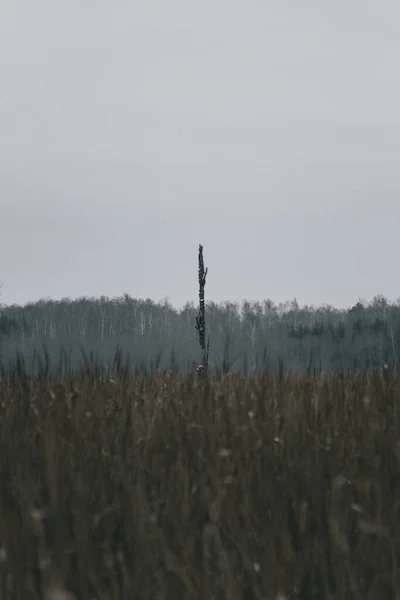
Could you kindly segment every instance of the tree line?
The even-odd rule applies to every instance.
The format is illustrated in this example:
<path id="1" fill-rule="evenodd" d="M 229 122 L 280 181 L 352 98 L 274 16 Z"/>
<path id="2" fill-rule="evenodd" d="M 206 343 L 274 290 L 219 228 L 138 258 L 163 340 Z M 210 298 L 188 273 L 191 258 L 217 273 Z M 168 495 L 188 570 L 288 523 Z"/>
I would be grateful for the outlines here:
<path id="1" fill-rule="evenodd" d="M 325 371 L 350 371 L 376 369 L 386 365 L 396 370 L 400 355 L 400 301 L 391 304 L 379 294 L 368 303 L 359 301 L 349 309 L 337 309 L 330 305 L 316 307 L 307 305 L 300 307 L 296 300 L 277 304 L 268 299 L 261 302 L 206 302 L 207 334 L 209 341 L 209 370 L 220 369 L 226 371 L 258 371 L 278 368 L 283 363 L 285 368 L 300 372 L 310 370 Z M 190 301 L 179 311 L 166 300 L 157 303 L 149 299 L 136 299 L 126 294 L 118 298 L 83 298 L 72 300 L 67 298 L 57 301 L 46 299 L 24 305 L 2 306 L 0 317 L 0 357 L 3 371 L 13 367 L 18 352 L 29 369 L 37 355 L 45 348 L 52 364 L 58 364 L 62 352 L 66 353 L 72 369 L 80 365 L 85 354 L 107 364 L 114 359 L 117 348 L 123 353 L 130 368 L 138 365 L 149 366 L 157 355 L 159 368 L 168 368 L 172 359 L 179 372 L 186 372 L 199 358 L 196 318 L 199 309 Z"/>

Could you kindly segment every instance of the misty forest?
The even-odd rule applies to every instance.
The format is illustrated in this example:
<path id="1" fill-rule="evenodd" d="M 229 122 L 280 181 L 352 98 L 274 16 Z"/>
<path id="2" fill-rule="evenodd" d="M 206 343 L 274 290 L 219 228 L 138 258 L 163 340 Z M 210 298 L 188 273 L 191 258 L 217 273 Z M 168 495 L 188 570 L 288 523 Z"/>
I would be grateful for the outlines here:
<path id="1" fill-rule="evenodd" d="M 206 330 L 210 340 L 209 367 L 211 371 L 221 369 L 225 372 L 238 372 L 274 370 L 282 363 L 290 371 L 304 372 L 310 369 L 317 372 L 350 371 L 377 369 L 386 364 L 395 369 L 400 357 L 400 302 L 390 303 L 380 294 L 368 303 L 359 301 L 348 310 L 340 310 L 328 305 L 320 307 L 301 306 L 295 301 L 277 304 L 268 299 L 261 302 L 206 302 Z M 89 298 L 53 300 L 41 300 L 21 306 L 17 305 L 2 306 L 0 321 L 0 355 L 3 373 L 13 368 L 17 355 L 23 360 L 27 372 L 33 373 L 47 356 L 51 369 L 58 369 L 61 361 L 63 367 L 75 369 L 88 359 L 109 366 L 119 348 L 125 364 L 131 369 L 150 368 L 156 361 L 158 368 L 165 369 L 173 363 L 178 372 L 184 373 L 199 361 L 198 337 L 195 328 L 197 306 L 190 301 L 179 311 L 166 300 L 156 303 L 149 299 L 136 299 L 126 294 L 119 298 Z"/>

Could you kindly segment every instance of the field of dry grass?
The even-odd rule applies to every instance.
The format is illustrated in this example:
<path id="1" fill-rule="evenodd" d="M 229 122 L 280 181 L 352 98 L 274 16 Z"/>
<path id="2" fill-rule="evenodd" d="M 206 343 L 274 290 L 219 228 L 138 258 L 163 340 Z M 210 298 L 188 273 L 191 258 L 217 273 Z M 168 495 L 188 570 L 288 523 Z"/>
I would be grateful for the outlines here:
<path id="1" fill-rule="evenodd" d="M 55 600 L 135 600 L 360 599 L 394 599 L 398 590 L 400 470 L 399 402 L 400 382 L 386 373 L 347 375 L 296 376 L 289 374 L 235 375 L 204 380 L 158 373 L 151 376 L 115 376 L 98 379 L 84 373 L 51 381 L 29 379 L 21 375 L 0 383 L 0 478 L 0 600 L 47 598 Z"/>

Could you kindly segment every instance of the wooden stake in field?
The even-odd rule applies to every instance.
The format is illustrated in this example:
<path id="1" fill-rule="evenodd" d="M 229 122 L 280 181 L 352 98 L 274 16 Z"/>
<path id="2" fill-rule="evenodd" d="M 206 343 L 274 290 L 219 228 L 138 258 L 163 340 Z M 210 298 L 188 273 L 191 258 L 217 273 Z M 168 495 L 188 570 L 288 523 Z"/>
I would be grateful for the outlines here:
<path id="1" fill-rule="evenodd" d="M 205 298 L 204 291 L 208 269 L 209 268 L 204 269 L 203 250 L 203 246 L 199 244 L 198 261 L 198 270 L 199 292 L 199 312 L 197 317 L 196 315 L 196 325 L 195 327 L 199 334 L 199 340 L 202 352 L 202 363 L 196 368 L 199 375 L 208 374 L 208 363 L 209 349 L 210 335 L 208 338 L 207 348 L 206 346 L 205 337 Z"/>

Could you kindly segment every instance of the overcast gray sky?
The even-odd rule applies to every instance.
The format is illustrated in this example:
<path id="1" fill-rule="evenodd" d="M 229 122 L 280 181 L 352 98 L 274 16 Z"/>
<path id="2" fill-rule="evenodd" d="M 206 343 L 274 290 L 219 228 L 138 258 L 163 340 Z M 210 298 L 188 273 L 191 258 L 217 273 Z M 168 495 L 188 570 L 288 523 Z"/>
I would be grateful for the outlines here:
<path id="1" fill-rule="evenodd" d="M 342 308 L 382 292 L 390 301 L 400 297 L 400 3 L 387 0 L 246 0 L 112 0 L 0 0 L 0 271 L 6 303 L 23 303 L 43 297 L 116 296 L 124 293 L 157 301 L 166 296 L 176 306 L 197 298 L 197 250 L 202 242 L 208 274 L 206 300 L 289 300 L 318 305 L 326 302 Z"/>

